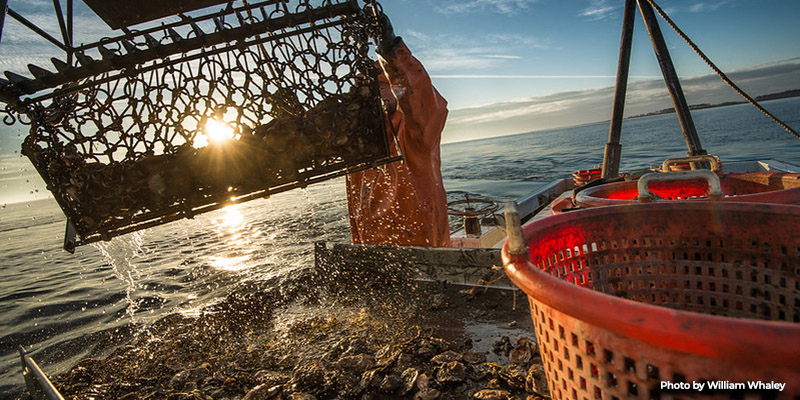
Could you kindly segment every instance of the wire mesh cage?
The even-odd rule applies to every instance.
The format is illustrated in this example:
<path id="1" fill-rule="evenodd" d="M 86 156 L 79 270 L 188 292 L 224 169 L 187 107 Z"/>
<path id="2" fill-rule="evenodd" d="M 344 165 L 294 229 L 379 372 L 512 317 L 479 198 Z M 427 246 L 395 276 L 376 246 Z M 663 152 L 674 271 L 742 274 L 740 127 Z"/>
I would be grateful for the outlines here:
<path id="1" fill-rule="evenodd" d="M 369 57 L 369 40 L 375 34 L 376 16 L 354 0 L 294 1 L 230 2 L 223 10 L 191 16 L 181 14 L 152 28 L 137 30 L 126 29 L 124 35 L 76 48 L 74 67 L 54 59 L 56 73 L 29 65 L 34 80 L 6 72 L 4 98 L 14 92 L 20 100 L 9 106 L 11 115 L 30 123 L 30 133 L 23 143 L 23 152 L 37 169 L 80 238 L 67 247 L 100 240 L 219 208 L 226 204 L 258 198 L 341 175 L 356 168 L 364 168 L 391 161 L 377 78 L 380 71 Z"/>
<path id="2" fill-rule="evenodd" d="M 696 391 L 667 391 L 663 382 L 678 383 L 708 383 L 753 381 L 795 383 L 800 381 L 800 206 L 725 202 L 664 202 L 593 208 L 565 213 L 530 223 L 522 228 L 527 254 L 511 254 L 507 245 L 503 250 L 504 267 L 511 280 L 527 294 L 551 393 L 554 399 L 591 399 L 715 397 L 734 398 L 798 398 L 800 386 L 791 383 L 782 391 Z"/>

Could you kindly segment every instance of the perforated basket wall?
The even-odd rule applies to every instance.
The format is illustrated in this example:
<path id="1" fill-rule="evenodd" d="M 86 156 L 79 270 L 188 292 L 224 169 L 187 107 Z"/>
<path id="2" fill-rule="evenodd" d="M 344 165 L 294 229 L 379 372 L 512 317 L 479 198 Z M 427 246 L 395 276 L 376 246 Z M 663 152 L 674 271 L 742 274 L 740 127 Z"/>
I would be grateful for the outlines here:
<path id="1" fill-rule="evenodd" d="M 17 87 L 31 91 L 54 80 L 73 81 L 49 91 L 35 93 L 24 100 L 24 112 L 31 121 L 31 130 L 22 149 L 34 164 L 80 236 L 79 245 L 219 208 L 230 202 L 254 199 L 340 175 L 349 169 L 387 162 L 389 154 L 374 60 L 369 59 L 369 39 L 375 23 L 356 1 L 337 0 L 313 1 L 296 0 L 253 2 L 243 7 L 222 10 L 211 19 L 196 18 L 149 30 L 102 41 L 77 53 L 79 64 L 34 81 L 23 81 Z"/>
<path id="2" fill-rule="evenodd" d="M 562 214 L 536 221 L 523 228 L 529 254 L 513 256 L 505 248 L 503 254 L 508 276 L 527 294 L 552 397 L 556 399 L 690 398 L 711 397 L 797 398 L 800 394 L 800 206 L 701 202 L 679 204 L 664 203 L 596 208 Z M 672 391 L 662 388 L 662 382 L 745 382 L 750 381 L 787 383 L 783 391 L 690 390 Z"/>

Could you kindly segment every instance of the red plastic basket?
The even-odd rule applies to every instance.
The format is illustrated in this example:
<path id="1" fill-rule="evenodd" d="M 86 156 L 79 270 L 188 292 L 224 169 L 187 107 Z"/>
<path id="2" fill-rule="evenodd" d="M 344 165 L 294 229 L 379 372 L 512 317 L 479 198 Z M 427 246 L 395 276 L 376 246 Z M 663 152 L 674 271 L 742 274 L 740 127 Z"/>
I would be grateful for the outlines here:
<path id="1" fill-rule="evenodd" d="M 661 392 L 661 382 L 754 381 L 787 383 L 784 391 L 767 393 L 767 397 L 796 398 L 800 392 L 800 206 L 710 202 L 666 202 L 580 210 L 535 221 L 522 228 L 528 254 L 510 254 L 508 244 L 502 249 L 507 276 L 527 294 L 551 393 L 554 399 L 604 399 L 714 396 L 740 396 L 734 392 Z"/>
<path id="2" fill-rule="evenodd" d="M 778 204 L 800 204 L 800 174 L 794 173 L 774 173 L 760 172 L 758 173 L 734 173 L 720 175 L 720 182 L 725 201 L 773 203 Z M 575 204 L 585 208 L 603 206 L 635 203 L 638 193 L 636 181 L 626 181 L 607 184 L 584 189 L 576 194 L 574 200 Z M 650 191 L 662 199 L 673 200 L 707 200 L 709 185 L 705 180 L 699 179 L 652 182 L 649 186 Z"/>
<path id="3" fill-rule="evenodd" d="M 571 211 L 575 209 L 575 206 L 570 198 L 561 198 L 553 201 L 550 205 L 550 215 L 554 215 L 562 213 L 567 211 Z"/>

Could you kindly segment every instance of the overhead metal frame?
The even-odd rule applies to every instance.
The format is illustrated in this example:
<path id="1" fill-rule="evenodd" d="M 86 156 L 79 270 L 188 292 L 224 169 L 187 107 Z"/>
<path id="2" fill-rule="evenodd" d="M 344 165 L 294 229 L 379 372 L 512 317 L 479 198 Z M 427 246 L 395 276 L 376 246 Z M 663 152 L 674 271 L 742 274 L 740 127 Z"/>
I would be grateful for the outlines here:
<path id="1" fill-rule="evenodd" d="M 8 7 L 8 0 L 0 0 L 0 8 L 3 12 L 0 15 L 0 39 L 2 36 L 5 15 L 7 14 L 15 20 L 53 44 L 68 53 L 72 50 L 72 39 L 73 0 L 67 0 L 67 18 L 65 19 L 60 0 L 53 0 L 55 14 L 57 19 L 62 36 L 63 41 L 60 41 L 29 20 L 19 13 Z"/>
<path id="2" fill-rule="evenodd" d="M 66 14 L 63 9 L 61 0 L 53 0 L 54 14 L 58 24 L 61 35 L 61 39 L 56 38 L 18 12 L 8 6 L 8 0 L 0 0 L 0 40 L 1 42 L 6 14 L 19 23 L 65 53 L 63 60 L 54 57 L 53 61 L 57 68 L 63 68 L 73 64 L 73 55 L 75 51 L 73 44 L 74 13 L 73 0 L 66 0 Z M 30 79 L 6 70 L 5 75 L 7 79 L 0 78 L 0 100 L 13 108 L 20 104 L 20 96 L 25 93 L 17 85 Z M 29 65 L 29 70 L 35 79 L 50 73 L 46 69 L 33 65 Z"/>
<path id="3" fill-rule="evenodd" d="M 7 1 L 9 0 L 0 0 L 0 42 L 2 39 L 2 34 L 5 20 L 5 16 L 7 12 Z"/>
<path id="4" fill-rule="evenodd" d="M 703 149 L 675 68 L 652 6 L 647 0 L 626 0 L 625 7 L 616 85 L 608 143 L 606 144 L 603 162 L 602 177 L 606 179 L 616 177 L 619 173 L 619 168 L 621 157 L 620 137 L 627 86 L 635 16 L 635 3 L 637 4 L 649 35 L 665 82 L 671 97 L 687 146 L 689 156 L 696 156 L 708 154 Z"/>
<path id="5" fill-rule="evenodd" d="M 85 3 L 113 29 L 120 29 L 165 17 L 227 3 L 230 4 L 234 1 L 228 0 L 138 0 L 134 1 L 126 0 L 84 0 Z"/>
<path id="6" fill-rule="evenodd" d="M 619 175 L 619 165 L 621 157 L 621 147 L 620 140 L 625 100 L 627 91 L 627 85 L 632 47 L 632 40 L 634 28 L 636 7 L 635 4 L 636 0 L 626 0 L 624 11 L 622 34 L 616 81 L 615 95 L 613 105 L 612 116 L 609 133 L 609 140 L 605 147 L 604 160 L 602 171 L 602 178 L 607 179 L 615 177 Z"/>

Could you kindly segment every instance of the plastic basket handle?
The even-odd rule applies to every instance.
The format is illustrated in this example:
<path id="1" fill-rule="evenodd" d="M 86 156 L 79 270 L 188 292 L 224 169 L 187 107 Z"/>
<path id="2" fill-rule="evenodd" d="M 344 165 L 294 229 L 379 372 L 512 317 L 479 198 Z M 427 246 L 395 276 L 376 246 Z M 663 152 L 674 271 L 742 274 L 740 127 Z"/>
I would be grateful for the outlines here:
<path id="1" fill-rule="evenodd" d="M 681 163 L 702 162 L 709 162 L 712 171 L 721 171 L 720 161 L 718 157 L 711 155 L 698 155 L 696 156 L 692 156 L 680 158 L 674 158 L 668 159 L 663 162 L 661 170 L 666 172 L 669 171 L 669 166 L 675 164 Z"/>
<path id="2" fill-rule="evenodd" d="M 638 201 L 641 203 L 652 202 L 653 198 L 648 190 L 649 183 L 655 181 L 673 181 L 682 180 L 705 179 L 709 185 L 709 190 L 708 195 L 710 200 L 717 201 L 723 199 L 723 194 L 721 188 L 720 180 L 717 174 L 708 170 L 695 170 L 693 171 L 685 171 L 662 173 L 649 173 L 642 176 L 638 181 Z"/>

